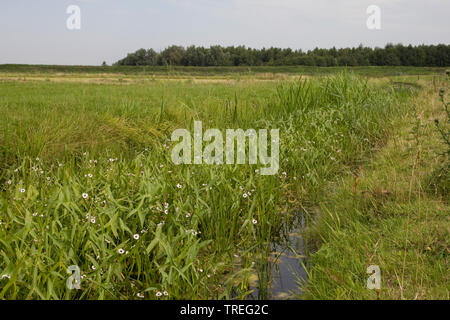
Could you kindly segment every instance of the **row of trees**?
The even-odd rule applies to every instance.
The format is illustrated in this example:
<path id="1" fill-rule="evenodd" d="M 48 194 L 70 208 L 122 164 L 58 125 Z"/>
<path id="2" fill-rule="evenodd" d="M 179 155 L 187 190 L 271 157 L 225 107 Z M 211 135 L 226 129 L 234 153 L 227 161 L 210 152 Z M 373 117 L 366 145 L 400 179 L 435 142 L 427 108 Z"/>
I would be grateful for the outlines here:
<path id="1" fill-rule="evenodd" d="M 319 66 L 418 66 L 441 67 L 450 66 L 450 45 L 441 44 L 437 45 L 404 46 L 400 44 L 388 44 L 383 48 L 374 48 L 360 46 L 355 48 L 327 49 L 316 49 L 307 51 L 275 48 L 252 49 L 244 46 L 230 47 L 212 46 L 208 48 L 192 46 L 185 48 L 181 46 L 171 46 L 160 52 L 150 49 L 140 49 L 133 53 L 128 54 L 124 59 L 118 61 L 115 65 L 142 65 L 163 66 L 167 65 L 198 66 L 229 66 L 296 65 Z"/>

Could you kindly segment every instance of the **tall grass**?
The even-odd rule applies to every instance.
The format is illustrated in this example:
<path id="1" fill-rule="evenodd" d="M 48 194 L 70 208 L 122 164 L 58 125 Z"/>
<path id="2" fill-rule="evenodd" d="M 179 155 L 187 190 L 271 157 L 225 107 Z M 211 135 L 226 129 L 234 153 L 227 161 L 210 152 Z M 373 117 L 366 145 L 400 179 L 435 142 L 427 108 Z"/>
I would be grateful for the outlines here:
<path id="1" fill-rule="evenodd" d="M 448 256 L 450 224 L 448 217 L 450 211 L 444 187 L 448 186 L 449 180 L 445 180 L 447 157 L 436 157 L 436 152 L 445 152 L 445 145 L 440 142 L 440 132 L 435 129 L 434 117 L 440 119 L 439 124 L 447 120 L 438 99 L 434 81 L 420 81 L 421 87 L 414 99 L 397 99 L 392 110 L 392 118 L 385 118 L 386 123 L 395 123 L 392 134 L 380 151 L 356 170 L 349 170 L 333 184 L 331 192 L 321 199 L 315 214 L 308 227 L 307 233 L 310 238 L 315 240 L 313 253 L 309 255 L 308 282 L 303 284 L 303 298 L 312 299 L 448 299 Z M 381 268 L 381 290 L 369 290 L 365 284 L 369 276 L 365 271 L 372 264 Z M 396 89 L 403 91 L 407 87 L 416 87 L 406 83 Z M 441 77 L 439 83 L 445 83 Z"/>
<path id="2" fill-rule="evenodd" d="M 300 207 L 312 204 L 324 190 L 325 186 L 341 172 L 343 167 L 354 165 L 385 137 L 388 120 L 397 111 L 392 108 L 393 102 L 410 93 L 371 86 L 366 81 L 345 73 L 330 77 L 284 83 L 275 88 L 271 84 L 205 85 L 157 82 L 151 85 L 105 85 L 26 82 L 4 82 L 0 84 L 1 133 L 0 254 L 0 298 L 51 299 L 139 299 L 142 293 L 146 299 L 180 299 L 229 298 L 233 288 L 239 288 L 239 299 L 247 296 L 248 274 L 258 267 L 257 258 L 266 255 L 271 240 L 279 233 L 283 222 Z M 273 176 L 260 176 L 256 165 L 193 166 L 175 166 L 170 159 L 170 133 L 177 128 L 192 128 L 193 120 L 200 120 L 210 128 L 279 128 L 281 136 L 280 172 Z M 77 264 L 83 272 L 82 291 L 66 289 L 67 268 Z"/>

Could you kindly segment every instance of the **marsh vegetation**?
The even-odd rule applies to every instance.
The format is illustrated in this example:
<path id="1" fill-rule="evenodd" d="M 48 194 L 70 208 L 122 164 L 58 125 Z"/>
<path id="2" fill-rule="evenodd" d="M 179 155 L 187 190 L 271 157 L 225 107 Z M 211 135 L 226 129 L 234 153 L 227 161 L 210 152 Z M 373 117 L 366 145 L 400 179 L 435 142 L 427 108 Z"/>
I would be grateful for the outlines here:
<path id="1" fill-rule="evenodd" d="M 33 78 L 34 73 L 25 74 L 23 79 L 6 79 L 0 82 L 0 265 L 0 299 L 196 299 L 247 298 L 251 293 L 256 274 L 260 288 L 268 287 L 272 279 L 266 272 L 274 244 L 294 229 L 299 213 L 308 219 L 310 230 L 302 235 L 312 248 L 307 270 L 310 278 L 301 290 L 311 297 L 332 298 L 373 297 L 352 289 L 345 280 L 334 287 L 332 282 L 324 281 L 324 275 L 339 272 L 355 286 L 355 277 L 360 277 L 364 287 L 366 262 L 359 255 L 359 246 L 370 246 L 375 239 L 366 239 L 365 229 L 382 210 L 369 199 L 356 205 L 350 193 L 340 196 L 336 183 L 365 166 L 387 144 L 399 121 L 411 113 L 423 87 L 397 86 L 388 78 L 369 79 L 347 71 L 329 70 L 330 75 L 266 82 L 246 79 L 224 83 L 155 79 L 141 82 L 85 83 L 81 81 L 47 81 Z M 171 133 L 177 128 L 192 130 L 195 120 L 202 121 L 205 128 L 280 129 L 280 168 L 274 176 L 261 176 L 258 165 L 175 165 L 171 160 Z M 66 286 L 69 265 L 78 265 L 82 272 L 81 290 L 69 290 Z M 437 256 L 432 284 L 444 286 L 442 269 L 446 256 Z M 446 254 L 445 226 L 437 223 L 439 248 Z M 323 206 L 324 200 L 337 197 L 336 206 L 337 214 Z M 436 199 L 436 212 L 448 212 L 448 204 Z M 346 264 L 340 262 L 338 255 L 354 250 Z M 388 220 L 380 236 L 391 240 Z M 394 81 L 417 81 L 417 76 L 400 77 Z M 444 297 L 448 290 L 433 291 L 433 296 Z M 379 192 L 379 198 L 390 197 L 390 193 Z M 347 211 L 353 216 L 340 216 Z M 425 79 L 428 86 L 432 76 Z"/>

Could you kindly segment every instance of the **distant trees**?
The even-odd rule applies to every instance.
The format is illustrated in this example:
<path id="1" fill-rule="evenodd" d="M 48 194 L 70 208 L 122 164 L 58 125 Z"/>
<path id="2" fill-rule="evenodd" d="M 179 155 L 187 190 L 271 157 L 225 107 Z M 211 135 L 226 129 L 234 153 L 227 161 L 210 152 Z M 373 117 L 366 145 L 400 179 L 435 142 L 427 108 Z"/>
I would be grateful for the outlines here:
<path id="1" fill-rule="evenodd" d="M 158 60 L 158 64 L 161 65 L 183 65 L 183 61 L 185 54 L 186 51 L 184 47 L 178 46 L 170 46 L 159 54 Z"/>
<path id="2" fill-rule="evenodd" d="M 212 46 L 208 48 L 193 46 L 185 47 L 172 45 L 159 53 L 152 49 L 140 49 L 115 63 L 115 65 L 137 65 L 162 66 L 166 65 L 199 66 L 253 66 L 272 65 L 276 66 L 285 65 L 330 66 L 418 66 L 441 67 L 450 66 L 450 45 L 441 44 L 437 45 L 404 46 L 400 44 L 389 44 L 382 48 L 369 48 L 361 45 L 355 48 L 327 49 L 316 48 L 305 52 L 298 50 L 275 48 L 252 49 L 244 46 L 231 47 Z"/>

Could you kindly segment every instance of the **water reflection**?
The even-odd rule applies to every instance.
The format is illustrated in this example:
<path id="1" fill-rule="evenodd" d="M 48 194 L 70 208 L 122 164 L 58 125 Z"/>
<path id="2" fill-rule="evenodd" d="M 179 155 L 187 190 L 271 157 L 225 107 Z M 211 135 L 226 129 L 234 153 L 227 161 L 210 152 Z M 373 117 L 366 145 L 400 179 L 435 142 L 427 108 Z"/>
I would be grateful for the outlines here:
<path id="1" fill-rule="evenodd" d="M 250 289 L 254 291 L 246 298 L 251 299 L 273 299 L 277 300 L 294 299 L 301 295 L 299 281 L 307 281 L 307 274 L 302 264 L 306 264 L 305 254 L 306 252 L 306 244 L 301 236 L 301 231 L 305 226 L 305 220 L 302 214 L 299 219 L 294 224 L 290 224 L 290 227 L 285 226 L 284 234 L 276 241 L 271 244 L 271 252 L 267 260 L 261 266 L 258 271 L 258 275 L 254 274 L 253 281 L 250 281 Z"/>

